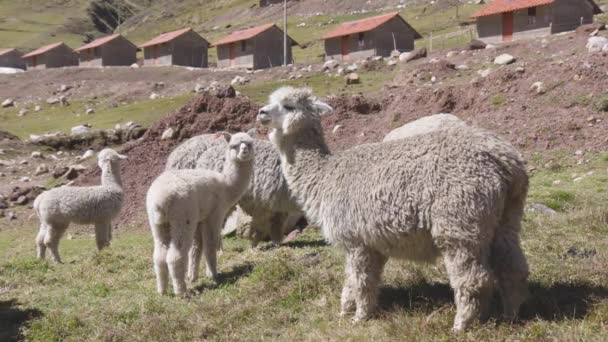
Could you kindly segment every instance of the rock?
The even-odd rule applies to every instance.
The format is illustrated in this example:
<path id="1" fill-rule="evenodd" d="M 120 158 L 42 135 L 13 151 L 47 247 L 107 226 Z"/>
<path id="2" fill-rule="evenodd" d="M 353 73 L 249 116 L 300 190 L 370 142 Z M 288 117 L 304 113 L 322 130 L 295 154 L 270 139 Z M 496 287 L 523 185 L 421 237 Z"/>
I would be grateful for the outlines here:
<path id="1" fill-rule="evenodd" d="M 14 106 L 14 100 L 9 98 L 10 99 L 6 99 L 2 102 L 1 107 L 4 108 L 10 107 Z"/>
<path id="2" fill-rule="evenodd" d="M 249 82 L 249 79 L 246 78 L 238 75 L 234 77 L 231 82 L 231 85 L 241 85 L 245 84 Z"/>
<path id="3" fill-rule="evenodd" d="M 224 236 L 229 235 L 235 232 L 242 231 L 246 228 L 245 227 L 250 225 L 252 218 L 248 215 L 238 206 L 236 206 L 235 210 L 228 216 L 220 235 Z"/>
<path id="4" fill-rule="evenodd" d="M 480 40 L 477 39 L 471 40 L 468 45 L 468 49 L 471 50 L 478 50 L 485 49 L 487 46 L 488 45 L 484 42 Z"/>
<path id="5" fill-rule="evenodd" d="M 150 100 L 155 100 L 160 98 L 160 95 L 156 93 L 153 92 L 149 97 Z"/>
<path id="6" fill-rule="evenodd" d="M 608 46 L 608 38 L 599 36 L 594 36 L 589 38 L 587 42 L 586 47 L 590 53 L 596 52 L 600 52 L 607 44 Z"/>
<path id="7" fill-rule="evenodd" d="M 197 93 L 203 92 L 205 89 L 205 88 L 202 84 L 198 83 L 197 83 L 194 88 L 194 92 Z"/>
<path id="8" fill-rule="evenodd" d="M 337 75 L 341 76 L 345 74 L 345 69 L 342 67 L 338 67 L 338 69 L 336 71 L 336 75 Z"/>
<path id="9" fill-rule="evenodd" d="M 10 211 L 12 212 L 8 212 L 7 218 L 10 220 L 15 220 L 17 219 L 17 215 L 14 212 Z"/>
<path id="10" fill-rule="evenodd" d="M 18 163 L 21 165 L 26 165 L 30 163 L 26 160 L 22 160 Z"/>
<path id="11" fill-rule="evenodd" d="M 175 130 L 171 127 L 169 127 L 163 132 L 161 136 L 161 140 L 167 140 L 172 139 L 175 135 Z"/>
<path id="12" fill-rule="evenodd" d="M 450 58 L 455 56 L 459 54 L 458 53 L 457 51 L 450 51 L 446 54 L 446 58 Z"/>
<path id="13" fill-rule="evenodd" d="M 40 105 L 36 105 L 34 108 L 34 111 L 37 112 L 41 111 L 41 107 Z"/>
<path id="14" fill-rule="evenodd" d="M 24 116 L 28 114 L 29 113 L 28 109 L 25 108 L 21 108 L 18 113 L 18 116 Z"/>
<path id="15" fill-rule="evenodd" d="M 230 85 L 225 85 L 227 86 L 221 87 L 216 91 L 216 96 L 219 98 L 232 98 L 236 97 L 236 92 L 234 88 Z"/>
<path id="16" fill-rule="evenodd" d="M 89 109 L 86 109 L 85 114 L 90 115 L 95 113 L 95 110 L 91 108 L 87 108 Z"/>
<path id="17" fill-rule="evenodd" d="M 6 209 L 8 208 L 8 204 L 6 200 L 4 199 L 0 199 L 0 209 Z"/>
<path id="18" fill-rule="evenodd" d="M 31 178 L 24 176 L 26 177 L 22 177 L 18 180 L 21 182 L 22 182 L 26 183 L 31 181 Z"/>
<path id="19" fill-rule="evenodd" d="M 52 173 L 52 176 L 56 179 L 61 177 L 68 172 L 69 168 L 66 166 L 58 166 L 56 167 L 55 167 Z"/>
<path id="20" fill-rule="evenodd" d="M 48 99 L 47 97 L 46 103 L 50 105 L 52 105 L 60 103 L 60 99 L 57 97 L 49 97 Z"/>
<path id="21" fill-rule="evenodd" d="M 523 66 L 519 66 L 517 67 L 516 67 L 515 71 L 518 73 L 523 74 L 521 73 L 525 73 L 525 68 Z"/>
<path id="22" fill-rule="evenodd" d="M 20 205 L 22 206 L 27 204 L 28 200 L 29 199 L 25 196 L 20 196 L 17 200 L 16 202 L 15 200 L 15 204 Z"/>
<path id="23" fill-rule="evenodd" d="M 72 88 L 73 87 L 63 84 L 62 84 L 59 89 L 60 92 L 65 92 Z"/>
<path id="24" fill-rule="evenodd" d="M 581 150 L 576 150 L 574 154 L 577 156 L 581 156 L 585 153 Z"/>
<path id="25" fill-rule="evenodd" d="M 397 50 L 392 50 L 390 54 L 390 58 L 395 58 L 395 59 L 399 57 L 400 56 L 400 52 Z"/>
<path id="26" fill-rule="evenodd" d="M 33 151 L 30 156 L 32 158 L 41 159 L 45 156 L 43 156 L 42 152 L 38 151 Z"/>
<path id="27" fill-rule="evenodd" d="M 44 164 L 40 164 L 36 169 L 34 173 L 34 176 L 38 176 L 44 174 L 49 173 L 49 168 Z"/>
<path id="28" fill-rule="evenodd" d="M 463 65 L 459 65 L 454 68 L 457 70 L 468 70 L 469 68 L 469 66 L 465 64 L 461 64 Z"/>
<path id="29" fill-rule="evenodd" d="M 494 59 L 494 64 L 501 65 L 507 65 L 512 63 L 515 62 L 515 58 L 512 55 L 508 54 L 501 54 Z"/>
<path id="30" fill-rule="evenodd" d="M 389 66 L 393 66 L 397 64 L 397 60 L 395 59 L 391 59 L 387 61 L 387 65 Z"/>
<path id="31" fill-rule="evenodd" d="M 415 60 L 427 57 L 427 52 L 426 48 L 420 48 L 422 49 L 417 49 L 410 52 L 409 51 L 409 55 L 403 58 L 402 58 L 400 54 L 399 60 L 406 63 Z"/>
<path id="32" fill-rule="evenodd" d="M 588 34 L 596 32 L 596 33 L 602 30 L 606 30 L 605 23 L 597 22 L 595 23 L 586 24 L 578 26 L 575 30 L 577 34 Z"/>
<path id="33" fill-rule="evenodd" d="M 91 128 L 89 126 L 85 125 L 80 125 L 71 128 L 71 135 L 73 135 L 86 134 L 91 132 Z"/>
<path id="34" fill-rule="evenodd" d="M 398 59 L 399 59 L 400 62 L 406 62 L 412 53 L 410 52 L 404 52 L 400 54 Z"/>
<path id="35" fill-rule="evenodd" d="M 95 154 L 95 152 L 93 150 L 89 149 L 90 150 L 86 150 L 82 156 L 81 155 L 80 160 L 84 160 L 94 156 Z"/>
<path id="36" fill-rule="evenodd" d="M 488 76 L 489 76 L 492 71 L 492 70 L 488 68 L 488 69 L 477 70 L 479 71 L 477 72 L 480 76 L 484 78 Z"/>
<path id="37" fill-rule="evenodd" d="M 529 212 L 535 212 L 547 215 L 553 215 L 557 214 L 557 212 L 543 204 L 537 203 L 533 203 L 528 205 L 527 205 L 525 210 Z"/>
<path id="38" fill-rule="evenodd" d="M 339 62 L 335 60 L 327 60 L 323 65 L 322 69 L 323 71 L 330 70 L 334 69 L 339 66 Z"/>
<path id="39" fill-rule="evenodd" d="M 346 69 L 347 72 L 354 72 L 358 70 L 358 66 L 355 64 L 354 64 L 347 66 Z"/>
<path id="40" fill-rule="evenodd" d="M 342 125 L 335 125 L 332 130 L 333 135 L 334 134 L 338 132 L 337 131 L 343 127 Z"/>
<path id="41" fill-rule="evenodd" d="M 307 72 L 311 72 L 313 71 L 313 67 L 314 66 L 310 65 L 307 67 L 302 69 L 302 71 Z"/>
<path id="42" fill-rule="evenodd" d="M 134 63 L 130 65 L 130 68 L 134 68 L 136 69 L 140 67 L 137 63 Z"/>
<path id="43" fill-rule="evenodd" d="M 543 82 L 538 81 L 536 82 L 535 82 L 531 85 L 530 90 L 536 92 L 537 95 L 541 95 L 545 93 L 546 92 L 546 88 Z"/>
<path id="44" fill-rule="evenodd" d="M 348 85 L 355 84 L 359 84 L 360 82 L 360 78 L 358 74 L 356 73 L 351 73 L 347 75 L 346 76 L 346 82 Z"/>

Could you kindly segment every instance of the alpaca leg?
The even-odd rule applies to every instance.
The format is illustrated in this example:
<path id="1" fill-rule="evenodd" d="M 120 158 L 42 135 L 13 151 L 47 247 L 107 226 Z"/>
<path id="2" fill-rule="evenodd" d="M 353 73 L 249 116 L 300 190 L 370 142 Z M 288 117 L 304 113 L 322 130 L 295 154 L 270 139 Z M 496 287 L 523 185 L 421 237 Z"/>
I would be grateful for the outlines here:
<path id="1" fill-rule="evenodd" d="M 357 248 L 347 252 L 347 258 L 351 258 L 352 279 L 350 283 L 353 291 L 356 305 L 356 311 L 353 320 L 355 322 L 362 320 L 368 319 L 375 310 L 377 302 L 377 288 L 380 281 L 384 266 L 387 260 L 387 257 L 373 250 L 362 248 Z M 346 299 L 346 304 L 348 304 L 350 295 L 347 290 Z"/>
<path id="2" fill-rule="evenodd" d="M 193 237 L 193 243 L 190 249 L 189 256 L 188 279 L 192 284 L 198 280 L 200 264 L 201 259 L 203 251 L 202 233 L 204 228 L 202 224 L 199 224 L 195 233 Z"/>
<path id="3" fill-rule="evenodd" d="M 100 252 L 103 248 L 109 246 L 109 231 L 111 227 L 110 223 L 105 221 L 101 222 L 99 222 L 95 223 L 95 233 L 97 248 Z"/>
<path id="4" fill-rule="evenodd" d="M 503 306 L 503 314 L 505 319 L 512 320 L 518 315 L 520 305 L 525 301 L 528 295 L 527 279 L 529 274 L 527 262 L 520 245 L 518 235 L 514 232 L 511 234 L 505 235 L 495 238 L 492 251 L 492 265 L 497 277 L 499 291 Z"/>
<path id="5" fill-rule="evenodd" d="M 458 249 L 446 251 L 443 255 L 444 261 L 450 282 L 450 284 L 454 290 L 455 300 L 457 311 L 453 327 L 454 331 L 465 331 L 475 319 L 486 313 L 492 293 L 493 277 L 488 262 L 487 254 L 478 250 L 472 250 L 462 247 L 462 249 Z"/>
<path id="6" fill-rule="evenodd" d="M 270 221 L 270 237 L 272 242 L 274 246 L 279 246 L 282 241 L 284 237 L 285 226 L 287 221 L 288 215 L 287 213 L 277 212 L 271 216 Z"/>
<path id="7" fill-rule="evenodd" d="M 190 219 L 186 219 L 184 223 L 178 223 L 174 222 L 170 223 L 171 227 L 171 240 L 167 254 L 167 261 L 170 277 L 171 275 L 175 295 L 182 296 L 187 296 L 186 273 L 189 251 L 192 244 L 192 239 L 196 229 L 196 224 L 194 220 Z"/>
<path id="8" fill-rule="evenodd" d="M 39 259 L 43 259 L 45 258 L 46 250 L 46 246 L 44 243 L 45 238 L 47 231 L 47 230 L 46 226 L 42 223 L 41 223 L 39 231 L 36 238 L 37 258 Z"/>
<path id="9" fill-rule="evenodd" d="M 205 255 L 206 263 L 206 276 L 217 282 L 217 247 L 220 233 L 224 217 L 223 213 L 218 213 L 216 212 L 207 219 L 203 232 L 203 251 Z"/>
<path id="10" fill-rule="evenodd" d="M 44 245 L 50 250 L 51 254 L 53 260 L 58 263 L 62 263 L 58 250 L 59 242 L 64 233 L 67 228 L 67 225 L 52 225 L 47 227 L 48 228 L 46 234 L 44 238 Z"/>
<path id="11" fill-rule="evenodd" d="M 108 222 L 107 233 L 107 239 L 109 245 L 112 239 L 112 226 L 111 222 Z"/>
<path id="12" fill-rule="evenodd" d="M 267 230 L 270 225 L 270 220 L 265 216 L 254 215 L 256 216 L 252 216 L 252 219 L 250 223 L 249 236 L 250 241 L 251 239 L 251 247 L 256 248 L 259 242 L 264 239 L 264 234 Z"/>
<path id="13" fill-rule="evenodd" d="M 345 316 L 349 313 L 355 311 L 356 307 L 354 288 L 356 284 L 354 274 L 352 263 L 352 257 L 348 252 L 345 257 L 345 279 L 341 296 L 341 309 L 340 316 Z"/>
<path id="14" fill-rule="evenodd" d="M 154 268 L 156 276 L 157 282 L 157 289 L 158 293 L 162 295 L 166 294 L 167 285 L 168 279 L 168 269 L 167 260 L 168 248 L 166 243 L 162 241 L 157 240 L 155 236 L 154 250 L 153 257 Z"/>

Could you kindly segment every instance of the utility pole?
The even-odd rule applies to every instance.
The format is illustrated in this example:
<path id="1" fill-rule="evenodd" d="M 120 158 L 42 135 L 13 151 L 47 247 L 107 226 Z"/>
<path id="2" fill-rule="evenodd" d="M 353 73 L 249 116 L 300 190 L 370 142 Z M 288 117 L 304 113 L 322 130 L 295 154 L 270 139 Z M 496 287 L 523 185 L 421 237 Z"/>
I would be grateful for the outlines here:
<path id="1" fill-rule="evenodd" d="M 284 21 L 283 26 L 284 30 L 284 54 L 283 65 L 286 66 L 287 64 L 287 0 L 284 0 Z"/>

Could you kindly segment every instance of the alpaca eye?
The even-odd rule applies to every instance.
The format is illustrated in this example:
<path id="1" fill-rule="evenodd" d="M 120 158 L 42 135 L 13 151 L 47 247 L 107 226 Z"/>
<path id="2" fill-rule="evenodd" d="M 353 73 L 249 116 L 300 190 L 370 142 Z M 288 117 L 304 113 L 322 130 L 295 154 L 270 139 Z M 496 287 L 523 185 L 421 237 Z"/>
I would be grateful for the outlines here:
<path id="1" fill-rule="evenodd" d="M 285 107 L 283 108 L 289 111 L 293 111 L 295 108 L 295 107 L 287 105 L 282 106 Z"/>

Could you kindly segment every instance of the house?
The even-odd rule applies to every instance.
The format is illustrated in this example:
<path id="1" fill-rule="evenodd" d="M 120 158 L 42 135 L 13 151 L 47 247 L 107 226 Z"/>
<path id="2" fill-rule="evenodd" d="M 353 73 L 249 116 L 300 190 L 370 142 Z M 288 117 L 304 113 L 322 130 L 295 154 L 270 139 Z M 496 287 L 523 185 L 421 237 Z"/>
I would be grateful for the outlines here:
<path id="1" fill-rule="evenodd" d="M 557 33 L 566 31 L 570 31 L 583 24 L 593 23 L 593 14 L 603 13 L 592 0 L 494 0 L 483 7 L 472 16 L 476 19 L 478 38 L 489 43 L 493 43 Z"/>
<path id="2" fill-rule="evenodd" d="M 28 70 L 35 69 L 39 69 L 56 68 L 68 66 L 78 66 L 78 56 L 74 51 L 62 42 L 59 42 L 51 45 L 44 46 L 24 55 L 23 58 L 26 62 L 27 68 Z"/>
<path id="3" fill-rule="evenodd" d="M 195 32 L 190 28 L 186 28 L 180 30 L 164 33 L 139 46 L 144 49 L 144 66 L 168 66 L 173 65 L 203 68 L 208 67 L 208 49 L 209 45 L 208 41 Z"/>
<path id="4" fill-rule="evenodd" d="M 390 56 L 392 51 L 396 50 L 400 52 L 410 51 L 414 49 L 414 40 L 423 37 L 401 17 L 398 12 L 394 12 L 378 16 L 343 23 L 333 30 L 320 37 L 325 41 L 325 55 L 327 60 L 347 60 L 362 59 L 373 56 L 382 56 L 386 57 Z"/>
<path id="5" fill-rule="evenodd" d="M 128 40 L 119 34 L 112 35 L 97 39 L 75 50 L 79 55 L 80 67 L 129 66 L 137 61 L 136 55 L 137 51 L 137 47 Z"/>
<path id="6" fill-rule="evenodd" d="M 17 50 L 13 48 L 9 48 L 7 49 L 0 49 L 0 67 L 15 68 L 21 69 L 25 69 L 25 64 L 22 58 L 22 53 Z"/>
<path id="7" fill-rule="evenodd" d="M 284 4 L 284 0 L 259 0 L 259 7 L 266 7 L 271 6 L 277 4 Z M 295 0 L 287 0 L 287 2 L 293 1 Z"/>
<path id="8" fill-rule="evenodd" d="M 284 53 L 284 32 L 272 23 L 264 25 L 234 32 L 214 43 L 213 46 L 217 47 L 217 60 L 218 67 L 238 67 L 254 69 L 262 69 L 276 66 L 283 65 Z M 292 45 L 299 45 L 292 38 L 288 36 L 287 51 L 287 64 L 292 64 Z"/>

